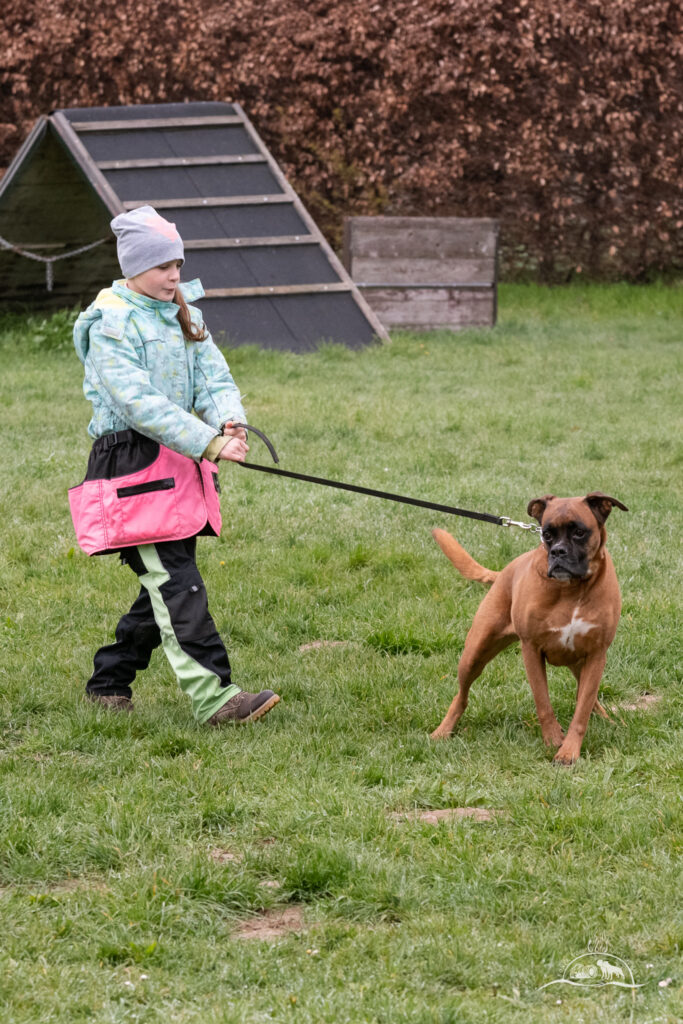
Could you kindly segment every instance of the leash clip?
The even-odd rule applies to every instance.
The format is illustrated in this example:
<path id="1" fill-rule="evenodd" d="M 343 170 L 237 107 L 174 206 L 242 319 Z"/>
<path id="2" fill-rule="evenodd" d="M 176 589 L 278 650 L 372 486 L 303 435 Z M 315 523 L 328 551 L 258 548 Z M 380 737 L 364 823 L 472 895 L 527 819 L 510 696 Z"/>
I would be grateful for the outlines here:
<path id="1" fill-rule="evenodd" d="M 532 523 L 526 523 L 512 520 L 510 517 L 505 516 L 501 516 L 501 525 L 507 527 L 517 526 L 521 529 L 541 534 L 542 530 L 540 526 Z"/>

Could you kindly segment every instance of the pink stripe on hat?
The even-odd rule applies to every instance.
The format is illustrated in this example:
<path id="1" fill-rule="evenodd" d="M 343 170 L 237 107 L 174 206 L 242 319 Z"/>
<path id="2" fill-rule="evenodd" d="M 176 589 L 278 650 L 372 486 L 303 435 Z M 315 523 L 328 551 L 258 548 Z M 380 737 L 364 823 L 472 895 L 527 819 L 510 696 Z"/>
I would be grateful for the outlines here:
<path id="1" fill-rule="evenodd" d="M 122 272 L 126 278 L 131 278 L 152 268 L 174 260 L 184 261 L 184 249 L 182 240 L 174 224 L 162 218 L 152 206 L 145 205 L 128 212 L 120 214 L 111 221 L 111 227 L 117 237 L 117 253 Z"/>

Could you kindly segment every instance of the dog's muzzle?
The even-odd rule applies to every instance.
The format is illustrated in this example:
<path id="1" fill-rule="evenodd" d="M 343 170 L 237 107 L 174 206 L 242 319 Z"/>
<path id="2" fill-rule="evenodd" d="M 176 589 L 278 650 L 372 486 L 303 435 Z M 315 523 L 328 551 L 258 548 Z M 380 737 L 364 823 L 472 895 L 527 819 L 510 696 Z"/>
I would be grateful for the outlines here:
<path id="1" fill-rule="evenodd" d="M 588 572 L 588 562 L 582 562 L 576 565 L 569 565 L 558 559 L 553 559 L 549 555 L 547 577 L 562 581 L 584 578 Z"/>

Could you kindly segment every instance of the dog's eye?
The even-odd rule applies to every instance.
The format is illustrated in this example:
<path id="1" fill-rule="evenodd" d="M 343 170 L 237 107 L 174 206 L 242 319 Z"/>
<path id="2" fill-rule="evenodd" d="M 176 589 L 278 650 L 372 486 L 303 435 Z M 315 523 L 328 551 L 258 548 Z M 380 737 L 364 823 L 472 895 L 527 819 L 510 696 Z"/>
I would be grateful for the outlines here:
<path id="1" fill-rule="evenodd" d="M 584 537 L 586 533 L 586 531 L 582 529 L 576 529 L 574 532 L 574 536 L 576 539 L 580 539 Z"/>

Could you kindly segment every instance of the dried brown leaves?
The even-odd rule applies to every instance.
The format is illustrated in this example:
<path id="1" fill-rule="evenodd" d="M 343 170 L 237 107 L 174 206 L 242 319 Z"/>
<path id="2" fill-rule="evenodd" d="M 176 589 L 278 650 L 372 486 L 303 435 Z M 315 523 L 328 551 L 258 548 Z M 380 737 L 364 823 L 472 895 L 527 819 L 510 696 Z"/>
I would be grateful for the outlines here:
<path id="1" fill-rule="evenodd" d="M 683 267 L 683 200 L 679 186 L 683 168 L 683 10 L 672 0 L 624 0 L 607 6 L 571 0 L 559 5 L 540 0 L 391 0 L 363 5 L 347 0 L 301 4 L 293 0 L 236 0 L 228 6 L 218 0 L 178 1 L 171 13 L 159 0 L 127 0 L 115 7 L 103 0 L 13 0 L 3 7 L 2 98 L 0 106 L 0 164 L 8 162 L 38 115 L 60 107 L 196 100 L 240 101 L 323 228 L 339 242 L 342 216 L 369 212 L 500 217 L 506 272 L 529 268 L 543 280 L 562 281 L 576 274 L 637 279 L 649 272 Z"/>

